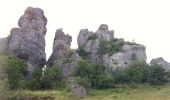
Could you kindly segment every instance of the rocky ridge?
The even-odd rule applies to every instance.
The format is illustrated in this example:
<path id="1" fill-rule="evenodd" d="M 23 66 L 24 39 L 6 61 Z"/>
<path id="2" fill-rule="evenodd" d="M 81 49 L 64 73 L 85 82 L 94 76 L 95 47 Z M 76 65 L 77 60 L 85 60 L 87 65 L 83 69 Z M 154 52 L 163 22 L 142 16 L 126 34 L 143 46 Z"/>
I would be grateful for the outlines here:
<path id="1" fill-rule="evenodd" d="M 70 88 L 74 95 L 78 97 L 85 97 L 87 94 L 86 89 L 78 84 L 73 74 L 74 71 L 77 66 L 77 62 L 83 58 L 76 50 L 72 50 L 70 47 L 73 38 L 69 35 L 64 33 L 62 29 L 56 29 L 55 36 L 53 44 L 53 51 L 49 59 L 46 62 L 45 43 L 45 35 L 47 30 L 46 28 L 47 20 L 42 9 L 36 8 L 28 7 L 24 13 L 19 20 L 18 23 L 19 28 L 15 28 L 11 29 L 9 37 L 3 38 L 0 39 L 0 54 L 6 53 L 9 55 L 15 56 L 22 59 L 26 61 L 28 65 L 28 72 L 26 78 L 30 77 L 36 67 L 44 67 L 46 64 L 48 68 L 49 67 L 55 65 L 59 66 L 59 69 L 61 73 L 62 81 L 68 83 Z M 84 29 L 80 30 L 77 40 L 78 45 L 79 49 L 82 48 L 86 53 L 86 58 L 93 63 L 99 63 L 109 69 L 124 68 L 129 65 L 134 63 L 140 61 L 146 62 L 147 56 L 146 58 L 145 46 L 140 44 L 125 42 L 124 40 L 115 38 L 113 30 L 109 30 L 108 25 L 102 23 L 96 32 L 89 31 L 88 29 Z M 170 63 L 166 62 L 163 58 L 159 58 L 151 60 L 150 64 L 157 64 L 162 66 L 167 70 L 165 71 L 170 71 Z"/>
<path id="2" fill-rule="evenodd" d="M 116 68 L 121 67 L 125 67 L 131 64 L 136 61 L 146 61 L 146 59 L 145 46 L 138 44 L 130 44 L 121 42 L 123 43 L 123 44 L 121 48 L 122 50 L 116 53 L 113 53 L 111 56 L 108 52 L 104 53 L 100 53 L 101 46 L 102 42 L 106 42 L 108 43 L 103 45 L 107 45 L 109 43 L 113 43 L 114 39 L 114 31 L 108 29 L 108 25 L 104 24 L 103 24 L 101 25 L 100 25 L 98 30 L 95 32 L 91 32 L 87 30 L 89 29 L 82 29 L 79 33 L 77 40 L 78 46 L 79 48 L 83 48 L 89 55 L 92 62 L 99 63 L 107 67 L 115 69 Z M 111 47 L 107 48 L 103 48 L 106 49 L 110 49 Z M 135 58 L 132 58 L 133 57 Z"/>

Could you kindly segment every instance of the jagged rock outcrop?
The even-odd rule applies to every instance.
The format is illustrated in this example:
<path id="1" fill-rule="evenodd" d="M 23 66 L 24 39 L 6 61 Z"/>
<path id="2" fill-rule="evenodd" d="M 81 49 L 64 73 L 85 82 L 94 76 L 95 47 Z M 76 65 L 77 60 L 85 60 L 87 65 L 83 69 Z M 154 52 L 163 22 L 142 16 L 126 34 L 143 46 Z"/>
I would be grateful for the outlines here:
<path id="1" fill-rule="evenodd" d="M 161 57 L 154 59 L 151 60 L 150 65 L 152 65 L 156 64 L 162 66 L 166 71 L 170 71 L 170 63 L 166 61 Z"/>
<path id="2" fill-rule="evenodd" d="M 69 85 L 68 85 L 75 96 L 80 97 L 85 97 L 87 95 L 86 90 L 85 88 L 77 84 L 77 83 L 73 75 L 73 71 L 74 71 L 77 64 L 80 59 L 79 55 L 78 54 L 75 50 L 71 50 L 70 46 L 72 41 L 72 37 L 69 35 L 64 33 L 62 29 L 60 29 L 56 30 L 53 46 L 53 50 L 52 54 L 47 62 L 47 67 L 54 65 L 60 66 L 59 67 L 61 73 L 61 77 L 63 82 L 69 83 Z"/>
<path id="3" fill-rule="evenodd" d="M 0 38 L 0 54 L 5 54 L 6 52 L 8 40 L 7 36 L 6 38 Z"/>
<path id="4" fill-rule="evenodd" d="M 121 67 L 125 67 L 129 65 L 139 61 L 139 62 L 143 61 L 144 62 L 146 61 L 146 57 L 145 46 L 138 44 L 132 44 L 130 45 L 126 44 L 121 48 L 123 48 L 123 52 L 116 53 L 111 56 L 110 59 L 109 66 L 115 68 Z"/>
<path id="5" fill-rule="evenodd" d="M 72 41 L 72 37 L 71 36 L 67 34 L 65 36 L 65 34 L 62 29 L 57 29 L 59 30 L 56 30 L 55 36 L 53 44 L 53 51 L 48 61 L 47 60 L 47 65 L 50 66 L 54 64 L 57 64 L 58 66 L 62 66 L 63 62 L 63 58 L 70 49 L 70 45 Z"/>
<path id="6" fill-rule="evenodd" d="M 99 63 L 105 66 L 110 68 L 125 67 L 131 64 L 136 61 L 146 61 L 146 57 L 145 46 L 138 44 L 129 44 L 125 42 L 122 46 L 122 51 L 120 51 L 111 55 L 110 56 L 109 51 L 107 54 L 107 52 L 102 54 L 100 49 L 101 49 L 100 45 L 103 41 L 106 42 L 110 43 L 114 42 L 114 31 L 111 31 L 109 30 L 107 25 L 104 24 L 100 25 L 98 30 L 95 32 L 94 33 L 89 31 L 88 29 L 82 29 L 79 33 L 77 41 L 79 49 L 80 47 L 82 48 L 89 54 L 90 60 L 91 61 L 94 63 Z"/>
<path id="7" fill-rule="evenodd" d="M 10 35 L 8 38 L 7 51 L 9 55 L 12 55 L 20 58 L 26 61 L 27 62 L 29 66 L 28 70 L 29 76 L 28 74 L 28 78 L 33 71 L 35 67 L 39 66 L 43 67 L 44 66 L 46 62 L 45 45 L 45 40 L 46 28 L 47 20 L 42 9 L 38 8 L 35 8 L 29 7 L 25 10 L 24 15 L 22 15 L 18 22 L 19 28 L 15 28 L 11 29 L 10 34 Z"/>

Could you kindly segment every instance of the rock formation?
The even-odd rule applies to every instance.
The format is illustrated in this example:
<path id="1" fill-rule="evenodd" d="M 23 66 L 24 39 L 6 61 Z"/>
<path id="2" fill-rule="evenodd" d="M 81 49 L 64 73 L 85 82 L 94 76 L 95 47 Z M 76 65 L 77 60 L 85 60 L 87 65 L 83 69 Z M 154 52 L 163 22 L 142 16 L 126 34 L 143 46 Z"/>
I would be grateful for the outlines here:
<path id="1" fill-rule="evenodd" d="M 77 67 L 77 64 L 80 59 L 80 58 L 76 51 L 72 50 L 71 50 L 70 46 L 72 41 L 72 37 L 69 35 L 64 33 L 62 29 L 57 29 L 59 30 L 56 30 L 53 46 L 53 50 L 52 54 L 47 62 L 47 67 L 54 65 L 60 66 L 59 67 L 61 73 L 61 77 L 63 82 L 69 83 L 68 85 L 70 88 L 73 94 L 78 97 L 85 97 L 86 95 L 86 89 L 83 87 L 77 84 L 77 83 L 73 75 L 73 70 L 74 72 L 76 65 Z"/>
<path id="2" fill-rule="evenodd" d="M 152 65 L 156 64 L 162 66 L 166 71 L 170 71 L 170 63 L 166 61 L 161 57 L 154 59 L 151 60 L 150 65 Z"/>
<path id="3" fill-rule="evenodd" d="M 125 42 L 122 46 L 122 51 L 120 51 L 111 55 L 110 56 L 109 52 L 108 52 L 101 54 L 99 49 L 101 49 L 100 44 L 104 41 L 110 43 L 114 42 L 114 31 L 109 31 L 108 26 L 104 24 L 100 25 L 98 30 L 95 32 L 94 33 L 89 31 L 88 29 L 82 29 L 79 34 L 77 40 L 79 49 L 80 47 L 84 49 L 89 55 L 87 56 L 90 56 L 90 59 L 92 62 L 99 63 L 105 66 L 110 68 L 125 67 L 131 64 L 136 61 L 146 61 L 146 57 L 145 48 L 143 45 L 137 44 L 130 44 Z"/>
<path id="4" fill-rule="evenodd" d="M 24 15 L 22 15 L 18 22 L 19 28 L 15 28 L 11 29 L 10 34 L 10 35 L 8 38 L 0 39 L 0 44 L 4 44 L 1 46 L 2 50 L 7 49 L 7 53 L 10 55 L 11 55 L 15 56 L 24 60 L 28 63 L 29 67 L 28 69 L 28 73 L 27 77 L 29 77 L 32 72 L 33 72 L 35 67 L 39 66 L 43 67 L 44 66 L 46 62 L 45 45 L 45 40 L 46 28 L 47 20 L 42 9 L 38 8 L 36 8 L 28 7 L 25 12 Z"/>

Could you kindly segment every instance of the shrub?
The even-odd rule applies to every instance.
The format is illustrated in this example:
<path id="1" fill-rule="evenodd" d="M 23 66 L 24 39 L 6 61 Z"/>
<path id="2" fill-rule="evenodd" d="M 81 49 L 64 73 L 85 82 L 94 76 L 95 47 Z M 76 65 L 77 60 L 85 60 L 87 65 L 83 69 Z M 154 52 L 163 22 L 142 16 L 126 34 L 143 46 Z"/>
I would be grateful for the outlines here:
<path id="1" fill-rule="evenodd" d="M 60 78 L 59 68 L 56 66 L 54 65 L 50 67 L 45 68 L 42 72 L 42 68 L 37 67 L 34 71 L 33 74 L 30 79 L 29 79 L 27 84 L 29 89 L 33 90 L 46 89 L 54 89 L 60 86 L 60 81 L 61 83 Z"/>
<path id="2" fill-rule="evenodd" d="M 28 81 L 27 79 L 27 88 L 33 90 L 43 89 L 42 88 L 42 69 L 40 67 L 36 67 L 32 75 L 29 79 Z"/>
<path id="3" fill-rule="evenodd" d="M 50 67 L 47 67 L 44 71 L 44 75 L 42 79 L 42 81 L 43 87 L 41 88 L 48 89 L 54 89 L 60 86 L 61 84 L 60 85 L 61 81 L 61 79 L 60 75 L 61 77 L 58 66 L 54 65 Z"/>
<path id="4" fill-rule="evenodd" d="M 168 81 L 168 75 L 164 68 L 162 66 L 155 64 L 154 64 L 150 66 L 150 75 L 148 80 L 150 83 L 151 84 L 157 85 L 162 84 Z"/>
<path id="5" fill-rule="evenodd" d="M 8 83 L 7 75 L 4 70 L 5 65 L 6 63 L 7 57 L 5 56 L 0 55 L 0 99 L 5 98 L 7 93 L 8 93 L 9 88 Z"/>
<path id="6" fill-rule="evenodd" d="M 148 81 L 148 78 L 150 74 L 149 67 L 149 65 L 143 62 L 137 62 L 137 63 L 130 65 L 124 69 L 120 70 L 116 70 L 114 71 L 114 75 L 116 82 L 120 83 L 119 82 L 123 83 L 121 82 L 125 83 L 130 82 L 145 83 Z"/>
<path id="7" fill-rule="evenodd" d="M 79 47 L 76 51 L 79 55 L 80 56 L 84 59 L 88 59 L 89 58 L 89 54 L 91 53 L 86 52 L 83 47 Z"/>
<path id="8" fill-rule="evenodd" d="M 116 82 L 119 83 L 134 83 L 132 82 L 139 83 L 147 83 L 155 85 L 158 85 L 164 83 L 168 81 L 168 75 L 163 68 L 164 67 L 162 67 L 158 65 L 153 65 L 149 66 L 149 65 L 143 62 L 138 62 L 129 66 L 124 69 L 118 69 L 114 71 L 113 75 L 115 79 Z"/>
<path id="9" fill-rule="evenodd" d="M 6 72 L 9 86 L 10 89 L 15 89 L 24 88 L 25 86 L 25 81 L 24 77 L 26 77 L 23 75 L 26 75 L 27 69 L 27 64 L 25 63 L 26 62 L 18 58 L 14 57 L 8 57 L 7 61 L 7 65 L 5 69 L 5 74 Z"/>
<path id="10" fill-rule="evenodd" d="M 122 51 L 122 47 L 124 44 L 125 43 L 123 39 L 114 39 L 112 42 L 108 41 L 101 41 L 100 44 L 99 52 L 102 54 L 110 53 L 108 54 L 111 55 L 118 52 Z"/>
<path id="11" fill-rule="evenodd" d="M 85 60 L 82 60 L 78 62 L 78 66 L 75 72 L 75 76 L 80 78 L 79 79 L 78 81 L 80 81 L 80 83 L 84 81 L 85 82 L 90 82 L 88 83 L 83 83 L 81 84 L 86 84 L 88 87 L 90 83 L 91 88 L 92 87 L 99 88 L 106 87 L 110 87 L 112 85 L 113 81 L 113 80 L 112 76 L 108 73 L 105 72 L 105 70 L 104 66 L 103 66 L 99 64 L 95 64 L 89 63 L 89 62 Z"/>

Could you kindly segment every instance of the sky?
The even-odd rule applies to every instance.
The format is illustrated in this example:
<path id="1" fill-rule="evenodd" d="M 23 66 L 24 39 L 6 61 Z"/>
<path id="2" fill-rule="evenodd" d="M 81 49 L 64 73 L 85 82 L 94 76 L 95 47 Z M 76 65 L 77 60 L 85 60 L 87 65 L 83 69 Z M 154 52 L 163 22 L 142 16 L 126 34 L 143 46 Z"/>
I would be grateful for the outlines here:
<path id="1" fill-rule="evenodd" d="M 0 0 L 0 38 L 5 37 L 9 35 L 12 27 L 18 27 L 18 21 L 20 17 L 24 12 L 27 7 L 38 7 L 43 9 L 46 16 L 48 20 L 47 26 L 46 41 L 46 50 L 47 58 L 51 55 L 52 49 L 53 41 L 56 29 L 63 28 L 64 33 L 71 35 L 73 40 L 72 41 L 71 48 L 77 48 L 77 36 L 81 28 L 82 29 L 88 29 L 93 32 L 97 31 L 100 24 L 107 24 L 110 30 L 115 30 L 115 37 L 119 38 L 123 38 L 127 41 L 135 40 L 136 43 L 142 44 L 146 46 L 147 59 L 148 63 L 152 58 L 162 57 L 170 63 L 170 5 L 170 0 Z"/>

